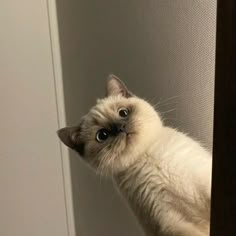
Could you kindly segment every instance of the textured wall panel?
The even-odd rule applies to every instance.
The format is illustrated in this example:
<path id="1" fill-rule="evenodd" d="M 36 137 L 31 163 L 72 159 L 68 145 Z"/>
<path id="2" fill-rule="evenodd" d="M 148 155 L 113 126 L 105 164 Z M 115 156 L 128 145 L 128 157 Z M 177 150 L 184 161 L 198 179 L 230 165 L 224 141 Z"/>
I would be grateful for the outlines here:
<path id="1" fill-rule="evenodd" d="M 212 140 L 213 99 L 216 13 L 216 0 L 150 0 L 146 1 L 136 0 L 123 1 L 111 0 L 90 1 L 84 0 L 71 1 L 58 0 L 58 5 L 64 78 L 65 96 L 68 124 L 73 124 L 93 104 L 98 96 L 103 96 L 105 79 L 108 73 L 114 73 L 121 77 L 134 92 L 154 103 L 160 102 L 158 107 L 167 123 L 201 140 L 211 150 Z M 78 232 L 87 236 L 101 236 L 106 235 L 119 236 L 142 235 L 139 230 L 134 219 L 112 187 L 111 183 L 104 180 L 100 183 L 99 179 L 80 162 L 78 158 L 72 155 L 72 176 L 74 188 L 74 198 Z"/>

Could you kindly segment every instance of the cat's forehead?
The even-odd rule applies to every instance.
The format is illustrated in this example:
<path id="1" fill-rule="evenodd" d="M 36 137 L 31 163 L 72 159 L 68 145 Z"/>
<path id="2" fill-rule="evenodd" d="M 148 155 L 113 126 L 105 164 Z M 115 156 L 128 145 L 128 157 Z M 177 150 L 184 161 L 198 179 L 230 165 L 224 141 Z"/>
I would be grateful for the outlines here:
<path id="1" fill-rule="evenodd" d="M 111 121 L 117 116 L 117 112 L 119 108 L 124 107 L 131 109 L 134 105 L 132 101 L 132 99 L 123 98 L 122 96 L 113 96 L 115 97 L 110 97 L 98 100 L 96 105 L 91 109 L 88 115 L 90 118 L 90 122 L 97 123 L 103 122 L 106 121 Z"/>
<path id="2" fill-rule="evenodd" d="M 97 102 L 96 106 L 94 108 L 98 110 L 111 110 L 111 111 L 117 108 L 118 107 L 124 106 L 128 106 L 132 104 L 132 99 L 128 99 L 123 97 L 124 96 L 111 96 L 106 98 L 100 99 L 98 99 Z"/>

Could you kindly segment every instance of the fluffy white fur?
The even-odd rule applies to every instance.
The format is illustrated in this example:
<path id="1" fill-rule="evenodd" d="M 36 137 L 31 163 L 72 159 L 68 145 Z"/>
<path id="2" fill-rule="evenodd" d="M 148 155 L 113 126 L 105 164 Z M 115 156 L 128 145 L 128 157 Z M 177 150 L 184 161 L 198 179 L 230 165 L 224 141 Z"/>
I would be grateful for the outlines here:
<path id="1" fill-rule="evenodd" d="M 83 141 L 83 158 L 95 169 L 107 173 L 112 176 L 119 189 L 127 200 L 140 222 L 148 236 L 209 236 L 210 206 L 211 184 L 211 156 L 200 144 L 186 135 L 174 129 L 170 128 L 164 126 L 158 114 L 155 110 L 149 103 L 142 99 L 132 95 L 127 89 L 123 83 L 116 78 L 112 78 L 108 83 L 107 97 L 98 101 L 95 107 L 94 106 L 85 117 L 76 135 L 66 128 L 59 132 L 59 136 L 65 144 L 76 150 L 76 145 Z M 126 133 L 120 134 L 106 142 L 100 144 L 95 141 L 95 136 L 97 131 L 108 123 L 120 119 L 116 110 L 121 107 L 129 107 L 131 111 Z M 70 137 L 79 137 L 75 140 Z"/>
<path id="2" fill-rule="evenodd" d="M 157 113 L 152 106 L 142 99 L 135 97 L 131 97 L 128 102 L 139 108 L 139 121 L 142 125 L 139 128 L 139 133 L 134 137 L 135 141 L 130 146 L 130 150 L 126 151 L 125 153 L 113 167 L 114 178 L 120 190 L 129 201 L 133 209 L 148 235 L 152 236 L 161 235 L 196 236 L 200 236 L 209 235 L 210 206 L 211 184 L 211 156 L 200 144 L 181 132 L 163 125 Z M 98 105 L 106 107 L 111 101 L 113 104 L 121 102 L 124 98 L 117 96 L 105 99 Z M 150 222 L 155 221 L 157 226 L 150 230 Z M 146 224 L 144 218 L 151 218 Z M 142 212 L 146 207 L 146 213 Z"/>
<path id="3" fill-rule="evenodd" d="M 129 201 L 132 208 L 136 214 L 148 235 L 152 236 L 161 235 L 196 236 L 204 236 L 209 235 L 210 207 L 211 181 L 211 158 L 208 152 L 202 148 L 199 144 L 182 133 L 167 127 L 161 127 L 159 138 L 155 140 L 151 147 L 143 151 L 142 158 L 120 175 L 115 178 L 120 190 Z"/>

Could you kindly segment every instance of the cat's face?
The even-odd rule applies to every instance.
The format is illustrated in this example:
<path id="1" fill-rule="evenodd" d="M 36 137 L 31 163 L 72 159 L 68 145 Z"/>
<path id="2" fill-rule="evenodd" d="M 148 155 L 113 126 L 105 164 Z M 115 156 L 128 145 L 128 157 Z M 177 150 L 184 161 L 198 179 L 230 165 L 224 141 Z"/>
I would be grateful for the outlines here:
<path id="1" fill-rule="evenodd" d="M 64 128 L 58 131 L 58 134 L 60 138 L 65 144 L 79 153 L 87 163 L 101 173 L 110 174 L 116 173 L 123 170 L 134 163 L 139 158 L 144 155 L 146 151 L 153 142 L 162 126 L 162 124 L 158 115 L 152 106 L 144 100 L 132 95 L 118 78 L 111 76 L 107 83 L 107 95 L 105 98 L 98 100 L 96 105 L 90 110 L 88 114 L 84 116 L 78 126 Z"/>

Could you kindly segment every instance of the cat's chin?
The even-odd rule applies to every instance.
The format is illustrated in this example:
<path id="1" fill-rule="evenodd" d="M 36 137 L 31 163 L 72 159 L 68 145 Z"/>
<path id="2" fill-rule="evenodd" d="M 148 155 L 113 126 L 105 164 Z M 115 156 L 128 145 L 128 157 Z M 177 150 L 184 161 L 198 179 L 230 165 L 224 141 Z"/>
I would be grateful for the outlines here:
<path id="1" fill-rule="evenodd" d="M 124 134 L 125 144 L 126 144 L 124 150 L 122 151 L 120 155 L 121 155 L 121 156 L 126 154 L 132 147 L 129 146 L 131 146 L 135 143 L 136 133 L 134 132 L 129 132 Z"/>
<path id="2" fill-rule="evenodd" d="M 104 176 L 114 176 L 126 170 L 135 163 L 139 160 L 142 155 L 138 155 L 136 151 L 134 146 L 131 147 L 126 149 L 119 155 L 115 155 L 112 157 L 112 161 L 107 161 L 103 163 L 100 163 L 99 166 L 94 168 L 96 172 Z M 131 137 L 127 137 L 127 147 L 129 142 L 131 142 L 132 143 Z M 136 155 L 133 154 L 136 153 Z M 103 168 L 98 168 L 101 167 Z"/>
<path id="3" fill-rule="evenodd" d="M 104 167 L 102 170 L 95 168 L 95 171 L 96 173 L 106 177 L 111 177 L 115 176 L 120 173 L 123 172 L 128 169 L 131 165 L 129 164 L 127 165 L 118 163 L 114 163 L 114 165 Z"/>
<path id="4" fill-rule="evenodd" d="M 137 134 L 136 132 L 128 132 L 126 136 L 127 141 L 132 142 L 132 138 L 133 140 Z"/>

